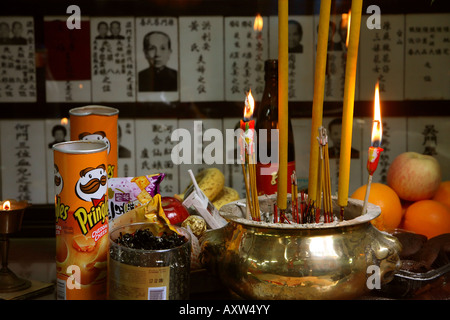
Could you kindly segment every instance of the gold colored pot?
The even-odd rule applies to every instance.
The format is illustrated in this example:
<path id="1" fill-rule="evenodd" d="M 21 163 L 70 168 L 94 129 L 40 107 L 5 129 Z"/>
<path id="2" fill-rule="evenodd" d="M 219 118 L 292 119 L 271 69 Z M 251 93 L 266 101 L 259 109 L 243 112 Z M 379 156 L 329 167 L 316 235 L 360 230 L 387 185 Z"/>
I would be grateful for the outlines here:
<path id="1" fill-rule="evenodd" d="M 258 222 L 243 218 L 245 199 L 228 204 L 221 209 L 220 213 L 229 223 L 223 228 L 206 232 L 201 241 L 202 250 L 201 260 L 208 269 L 217 275 L 230 290 L 245 299 L 353 299 L 365 294 L 371 289 L 390 281 L 400 266 L 399 253 L 402 247 L 396 238 L 378 230 L 369 222 L 381 213 L 380 207 L 369 204 L 367 214 L 361 215 L 363 201 L 350 199 L 344 214 L 344 221 L 335 223 L 311 225 L 281 224 Z M 264 196 L 260 198 L 261 211 L 270 212 L 276 198 Z M 334 212 L 340 212 L 334 198 Z"/>

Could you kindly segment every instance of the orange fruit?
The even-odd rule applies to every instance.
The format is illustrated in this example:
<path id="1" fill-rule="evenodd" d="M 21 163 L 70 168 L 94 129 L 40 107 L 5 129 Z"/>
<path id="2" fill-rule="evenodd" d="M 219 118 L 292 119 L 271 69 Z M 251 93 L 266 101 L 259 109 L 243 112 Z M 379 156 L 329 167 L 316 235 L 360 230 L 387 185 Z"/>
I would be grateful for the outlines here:
<path id="1" fill-rule="evenodd" d="M 392 230 L 398 227 L 402 219 L 402 207 L 400 199 L 394 190 L 385 184 L 377 183 L 372 183 L 369 191 L 370 191 L 368 202 L 376 205 L 381 208 L 381 215 L 371 221 L 374 226 L 378 229 L 384 231 Z M 351 198 L 364 201 L 367 185 L 363 185 L 356 190 L 351 196 Z"/>
<path id="2" fill-rule="evenodd" d="M 404 218 L 403 227 L 405 230 L 424 235 L 430 238 L 446 233 L 450 233 L 450 210 L 443 204 L 434 200 L 421 200 L 414 203 L 407 208 Z"/>
<path id="3" fill-rule="evenodd" d="M 432 199 L 433 200 L 437 201 L 444 204 L 445 205 L 450 209 L 450 181 L 445 181 L 441 182 L 436 193 Z"/>

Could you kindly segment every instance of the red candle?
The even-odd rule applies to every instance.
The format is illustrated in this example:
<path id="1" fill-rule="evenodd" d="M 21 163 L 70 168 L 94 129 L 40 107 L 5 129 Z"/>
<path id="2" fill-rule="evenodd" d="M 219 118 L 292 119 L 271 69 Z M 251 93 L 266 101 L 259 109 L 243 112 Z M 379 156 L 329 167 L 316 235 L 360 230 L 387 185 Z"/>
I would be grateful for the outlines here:
<path id="1" fill-rule="evenodd" d="M 382 136 L 382 131 L 381 112 L 379 94 L 379 84 L 377 83 L 375 88 L 374 111 L 374 116 L 372 129 L 371 142 L 371 147 L 369 147 L 368 156 L 367 168 L 369 173 L 369 175 L 373 175 L 377 167 L 379 160 L 380 155 L 383 150 L 380 146 L 381 146 Z"/>

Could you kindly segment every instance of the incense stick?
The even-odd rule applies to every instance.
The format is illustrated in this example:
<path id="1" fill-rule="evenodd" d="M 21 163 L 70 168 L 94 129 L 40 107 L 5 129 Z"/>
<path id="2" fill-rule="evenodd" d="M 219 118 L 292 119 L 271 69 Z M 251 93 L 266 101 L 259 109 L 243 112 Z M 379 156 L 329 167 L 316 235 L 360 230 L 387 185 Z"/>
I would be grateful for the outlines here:
<path id="1" fill-rule="evenodd" d="M 305 196 L 304 198 L 305 194 L 303 190 L 301 191 L 301 195 L 300 212 L 300 223 L 304 223 L 305 205 Z"/>
<path id="2" fill-rule="evenodd" d="M 324 184 L 325 188 L 324 201 L 327 205 L 327 222 L 332 222 L 333 220 L 333 210 L 332 206 L 331 187 L 330 169 L 329 162 L 329 158 L 328 141 L 326 137 L 326 142 L 327 142 L 324 147 L 324 160 L 325 164 L 324 169 Z"/>
<path id="3" fill-rule="evenodd" d="M 372 180 L 373 175 L 369 175 L 368 180 L 365 196 L 364 204 L 363 205 L 362 214 L 365 214 L 367 210 L 368 201 L 369 197 L 370 191 Z"/>

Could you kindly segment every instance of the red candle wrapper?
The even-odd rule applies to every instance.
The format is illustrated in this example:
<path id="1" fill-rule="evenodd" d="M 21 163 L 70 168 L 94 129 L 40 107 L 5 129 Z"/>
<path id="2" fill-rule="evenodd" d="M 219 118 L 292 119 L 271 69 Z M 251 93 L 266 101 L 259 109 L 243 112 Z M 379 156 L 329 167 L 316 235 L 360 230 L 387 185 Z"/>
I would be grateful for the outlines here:
<path id="1" fill-rule="evenodd" d="M 369 147 L 368 153 L 367 170 L 368 168 L 369 175 L 373 175 L 374 171 L 375 172 L 378 165 L 379 159 L 381 152 L 385 149 L 378 147 L 371 147 L 373 146 Z"/>
<path id="2" fill-rule="evenodd" d="M 242 131 L 243 129 L 244 136 L 245 144 L 244 144 L 248 154 L 250 155 L 253 154 L 254 149 L 254 145 L 255 125 L 255 120 L 246 121 L 240 120 L 240 124 Z"/>

